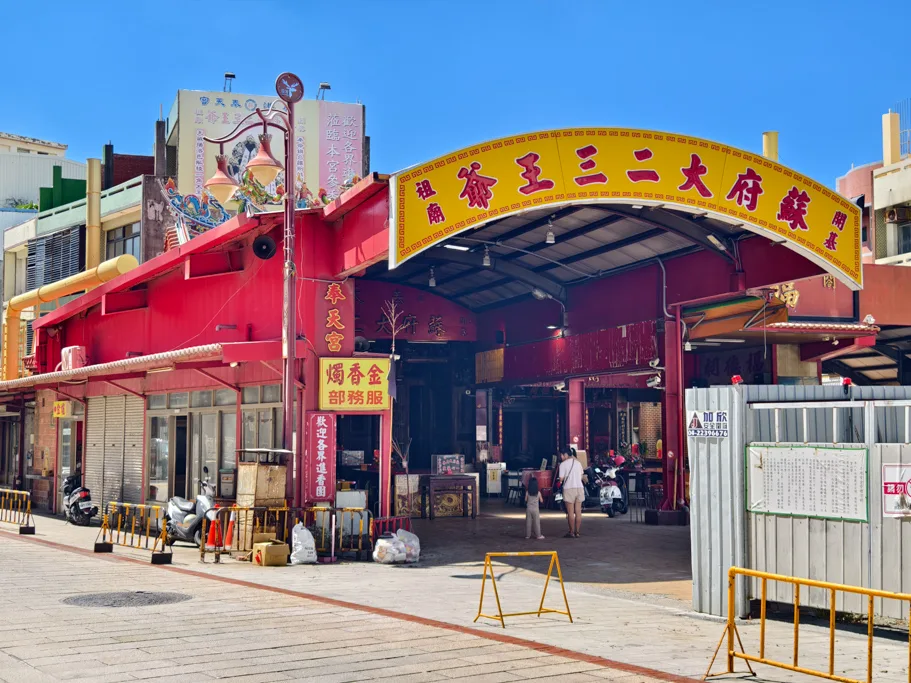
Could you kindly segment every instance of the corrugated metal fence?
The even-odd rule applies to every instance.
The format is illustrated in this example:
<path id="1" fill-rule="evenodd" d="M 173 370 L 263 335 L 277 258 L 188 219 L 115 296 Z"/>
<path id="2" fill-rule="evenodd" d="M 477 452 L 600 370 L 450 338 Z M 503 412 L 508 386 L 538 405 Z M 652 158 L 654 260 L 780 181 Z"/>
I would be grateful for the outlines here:
<path id="1" fill-rule="evenodd" d="M 726 609 L 726 571 L 731 566 L 892 591 L 911 592 L 911 520 L 883 515 L 882 464 L 911 464 L 911 387 L 852 387 L 847 397 L 841 386 L 730 386 L 686 391 L 686 411 L 728 410 L 730 425 L 728 438 L 689 437 L 688 444 L 691 472 L 691 525 L 694 610 L 722 616 Z M 868 461 L 868 522 L 860 522 L 747 512 L 745 448 L 752 445 L 866 448 Z M 751 585 L 738 585 L 736 610 L 741 615 L 747 614 L 749 598 L 758 597 L 758 582 Z M 828 597 L 813 589 L 801 602 L 810 606 L 828 608 Z M 769 585 L 769 600 L 791 601 L 790 587 Z M 863 611 L 857 596 L 839 597 L 838 610 Z M 877 600 L 876 611 L 882 616 L 899 617 L 898 606 Z M 844 495 L 859 495 L 857 491 L 845 490 Z"/>

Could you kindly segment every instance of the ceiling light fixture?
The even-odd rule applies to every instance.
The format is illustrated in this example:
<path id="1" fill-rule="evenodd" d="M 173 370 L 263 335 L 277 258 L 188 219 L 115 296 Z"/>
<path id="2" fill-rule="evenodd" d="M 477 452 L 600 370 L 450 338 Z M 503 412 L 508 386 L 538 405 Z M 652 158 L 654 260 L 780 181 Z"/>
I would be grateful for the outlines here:
<path id="1" fill-rule="evenodd" d="M 548 227 L 546 234 L 545 241 L 546 244 L 555 244 L 555 234 L 553 230 L 553 226 L 552 217 L 549 218 L 547 223 Z"/>
<path id="2" fill-rule="evenodd" d="M 434 269 L 431 265 L 430 270 L 428 283 L 428 287 L 433 288 L 437 287 L 436 286 L 436 282 L 434 274 Z"/>
<path id="3" fill-rule="evenodd" d="M 489 252 L 489 247 L 485 245 L 484 250 L 484 255 L 482 261 L 482 267 L 491 267 L 491 260 Z"/>
<path id="4" fill-rule="evenodd" d="M 642 205 L 632 205 L 631 208 L 635 210 L 640 210 L 644 208 Z"/>
<path id="5" fill-rule="evenodd" d="M 466 252 L 470 250 L 470 247 L 452 244 L 447 244 L 442 246 L 447 249 Z"/>
<path id="6" fill-rule="evenodd" d="M 684 351 L 687 352 L 691 352 L 693 349 L 692 344 L 688 341 L 686 341 L 684 345 Z"/>
<path id="7" fill-rule="evenodd" d="M 721 343 L 745 343 L 745 339 L 727 338 L 706 338 L 702 341 L 710 342 Z"/>
<path id="8" fill-rule="evenodd" d="M 546 326 L 546 329 L 550 330 L 554 330 L 561 329 L 556 325 L 551 324 Z"/>
<path id="9" fill-rule="evenodd" d="M 727 248 L 721 240 L 719 240 L 716 236 L 712 234 L 708 234 L 707 238 L 718 250 L 722 251 L 727 252 Z"/>

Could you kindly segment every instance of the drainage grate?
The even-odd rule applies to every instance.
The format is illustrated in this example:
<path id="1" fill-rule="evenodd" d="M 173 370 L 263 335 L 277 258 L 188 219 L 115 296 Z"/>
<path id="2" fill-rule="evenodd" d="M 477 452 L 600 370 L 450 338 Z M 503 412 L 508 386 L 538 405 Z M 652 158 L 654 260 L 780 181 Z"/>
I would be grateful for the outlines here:
<path id="1" fill-rule="evenodd" d="M 179 593 L 134 591 L 130 592 L 112 592 L 76 595 L 63 599 L 62 602 L 67 605 L 85 607 L 135 607 L 170 604 L 190 600 L 191 596 Z"/>

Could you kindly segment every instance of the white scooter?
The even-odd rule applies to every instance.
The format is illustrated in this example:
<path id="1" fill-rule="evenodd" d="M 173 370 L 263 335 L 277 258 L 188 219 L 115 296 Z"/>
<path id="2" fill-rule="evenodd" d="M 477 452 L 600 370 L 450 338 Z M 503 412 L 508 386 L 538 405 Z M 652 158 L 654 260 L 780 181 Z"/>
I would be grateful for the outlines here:
<path id="1" fill-rule="evenodd" d="M 594 469 L 601 481 L 600 498 L 601 510 L 611 518 L 618 514 L 625 514 L 628 510 L 628 496 L 627 487 L 622 477 L 618 474 L 622 462 L 606 467 L 604 471 L 599 468 Z"/>
<path id="2" fill-rule="evenodd" d="M 176 541 L 183 541 L 195 544 L 198 548 L 202 541 L 202 524 L 204 519 L 208 519 L 210 523 L 214 521 L 216 513 L 214 504 L 215 486 L 208 480 L 208 468 L 204 466 L 203 471 L 206 476 L 205 480 L 199 480 L 200 493 L 196 498 L 195 502 L 176 496 L 171 498 L 168 502 L 166 515 L 168 540 L 170 546 Z"/>

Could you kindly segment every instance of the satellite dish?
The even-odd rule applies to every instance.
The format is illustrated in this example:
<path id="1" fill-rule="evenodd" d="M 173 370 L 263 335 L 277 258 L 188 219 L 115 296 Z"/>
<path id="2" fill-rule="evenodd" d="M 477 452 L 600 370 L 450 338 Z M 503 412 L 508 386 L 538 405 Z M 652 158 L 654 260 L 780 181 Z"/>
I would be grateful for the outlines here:
<path id="1" fill-rule="evenodd" d="M 255 256 L 263 260 L 267 260 L 273 257 L 276 252 L 276 243 L 272 238 L 266 235 L 260 235 L 253 241 L 252 248 Z"/>

